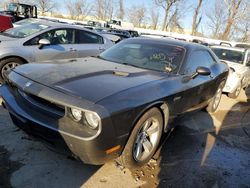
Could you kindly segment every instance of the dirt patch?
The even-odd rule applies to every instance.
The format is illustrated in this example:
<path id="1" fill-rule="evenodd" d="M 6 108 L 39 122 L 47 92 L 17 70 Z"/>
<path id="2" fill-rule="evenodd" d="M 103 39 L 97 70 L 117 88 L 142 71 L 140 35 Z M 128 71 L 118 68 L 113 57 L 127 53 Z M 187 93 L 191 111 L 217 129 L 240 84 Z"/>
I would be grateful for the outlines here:
<path id="1" fill-rule="evenodd" d="M 7 188 L 8 188 L 12 187 L 10 183 L 10 178 L 12 173 L 20 168 L 23 164 L 15 161 L 12 161 L 8 158 L 10 158 L 10 153 L 2 146 L 0 146 L 0 187 Z"/>

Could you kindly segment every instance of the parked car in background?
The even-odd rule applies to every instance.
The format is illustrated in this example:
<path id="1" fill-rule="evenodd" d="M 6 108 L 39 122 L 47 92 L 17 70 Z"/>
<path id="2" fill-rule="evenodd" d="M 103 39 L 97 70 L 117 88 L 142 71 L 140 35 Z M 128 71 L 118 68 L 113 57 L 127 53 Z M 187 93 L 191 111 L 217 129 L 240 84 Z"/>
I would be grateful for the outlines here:
<path id="1" fill-rule="evenodd" d="M 139 37 L 140 36 L 138 32 L 134 30 L 127 30 L 130 34 L 131 37 Z"/>
<path id="2" fill-rule="evenodd" d="M 13 2 L 8 4 L 7 5 L 5 10 L 0 12 L 2 14 L 8 15 L 12 17 L 12 21 L 13 23 L 27 18 L 37 18 L 37 7 L 34 5 L 30 5 L 28 4 L 18 3 Z"/>
<path id="3" fill-rule="evenodd" d="M 249 70 L 250 62 L 250 52 L 248 49 L 231 47 L 229 46 L 211 46 L 212 51 L 215 53 L 220 60 L 228 64 L 228 66 L 233 68 L 232 74 L 229 74 L 230 77 L 228 79 L 231 81 L 228 81 L 224 89 L 225 92 L 228 92 L 230 97 L 235 98 L 239 95 L 239 92 L 243 87 L 244 89 L 248 87 L 250 83 L 250 68 Z M 238 83 L 238 79 L 241 79 L 240 84 L 236 84 Z"/>
<path id="4" fill-rule="evenodd" d="M 5 15 L 0 13 L 0 32 L 1 32 L 13 27 L 12 21 L 12 17 L 7 15 Z"/>
<path id="5" fill-rule="evenodd" d="M 116 20 L 112 19 L 108 21 L 107 20 L 106 25 L 107 27 L 115 29 L 131 30 L 134 30 L 134 26 L 133 23 L 121 21 L 122 20 Z"/>
<path id="6" fill-rule="evenodd" d="M 129 38 L 125 35 L 120 34 L 116 33 L 108 32 L 102 32 L 101 34 L 110 40 L 115 44 L 121 41 L 122 40 Z"/>
<path id="7" fill-rule="evenodd" d="M 206 107 L 207 111 L 212 112 L 216 111 L 221 98 L 222 92 L 228 73 L 228 66 L 224 63 L 219 62 L 209 48 L 200 45 L 173 40 L 137 38 L 124 40 L 102 53 L 97 57 L 91 57 L 78 59 L 74 62 L 59 64 L 29 64 L 17 67 L 7 75 L 6 82 L 0 88 L 0 95 L 3 99 L 3 106 L 10 112 L 13 122 L 22 129 L 51 143 L 65 143 L 76 157 L 89 164 L 102 164 L 111 159 L 117 158 L 120 163 L 127 167 L 141 166 L 148 162 L 157 150 L 162 135 L 173 128 L 169 122 L 174 118 L 188 111 Z"/>
<path id="8" fill-rule="evenodd" d="M 77 58 L 89 56 L 96 56 L 114 44 L 111 41 L 99 34 L 80 27 L 71 25 L 52 22 L 45 20 L 41 20 L 38 22 L 33 22 L 29 24 L 25 24 L 15 28 L 12 28 L 1 33 L 0 34 L 0 82 L 2 82 L 4 73 L 17 66 L 23 64 L 33 62 L 50 60 L 63 59 Z"/>

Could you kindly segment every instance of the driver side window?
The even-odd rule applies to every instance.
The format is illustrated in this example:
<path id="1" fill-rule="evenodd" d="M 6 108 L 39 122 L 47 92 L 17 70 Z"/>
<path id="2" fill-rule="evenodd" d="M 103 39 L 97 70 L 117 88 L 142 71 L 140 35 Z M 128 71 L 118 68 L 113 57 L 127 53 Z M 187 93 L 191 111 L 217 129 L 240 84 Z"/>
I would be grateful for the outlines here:
<path id="1" fill-rule="evenodd" d="M 202 50 L 198 50 L 200 51 L 193 51 L 189 56 L 188 61 L 187 59 L 186 65 L 184 69 L 184 74 L 191 74 L 195 72 L 196 72 L 197 67 L 201 66 L 209 68 L 216 62 L 213 58 L 208 51 Z"/>
<path id="2" fill-rule="evenodd" d="M 25 46 L 34 45 L 38 45 L 40 39 L 45 39 L 49 40 L 52 45 L 61 44 L 71 44 L 75 43 L 75 30 L 71 29 L 59 29 L 57 30 L 52 30 L 39 35 L 28 41 L 24 44 Z"/>

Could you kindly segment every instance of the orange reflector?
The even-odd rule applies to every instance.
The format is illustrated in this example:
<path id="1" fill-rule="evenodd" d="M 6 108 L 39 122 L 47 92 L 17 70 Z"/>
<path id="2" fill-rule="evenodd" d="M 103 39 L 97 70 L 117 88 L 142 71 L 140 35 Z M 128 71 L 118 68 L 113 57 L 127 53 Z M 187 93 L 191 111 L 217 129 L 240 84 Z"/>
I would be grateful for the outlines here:
<path id="1" fill-rule="evenodd" d="M 118 145 L 114 147 L 107 150 L 106 149 L 106 154 L 109 154 L 115 151 L 120 149 L 120 145 Z"/>

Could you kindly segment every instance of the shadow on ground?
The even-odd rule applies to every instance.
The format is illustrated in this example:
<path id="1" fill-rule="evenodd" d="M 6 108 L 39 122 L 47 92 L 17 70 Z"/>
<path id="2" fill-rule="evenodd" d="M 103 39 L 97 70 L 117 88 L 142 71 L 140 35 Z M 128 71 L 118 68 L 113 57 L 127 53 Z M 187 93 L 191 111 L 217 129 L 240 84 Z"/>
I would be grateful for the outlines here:
<path id="1" fill-rule="evenodd" d="M 233 105 L 229 107 L 227 104 L 231 99 L 224 96 L 224 107 L 214 114 L 211 115 L 203 111 L 199 112 L 195 112 L 187 114 L 178 120 L 178 125 L 164 144 L 160 154 L 160 158 L 155 162 L 153 162 L 142 168 L 133 170 L 133 174 L 135 178 L 146 182 L 142 187 L 228 187 L 243 187 L 250 188 L 250 134 L 250 92 L 247 92 L 244 100 L 234 101 Z"/>

